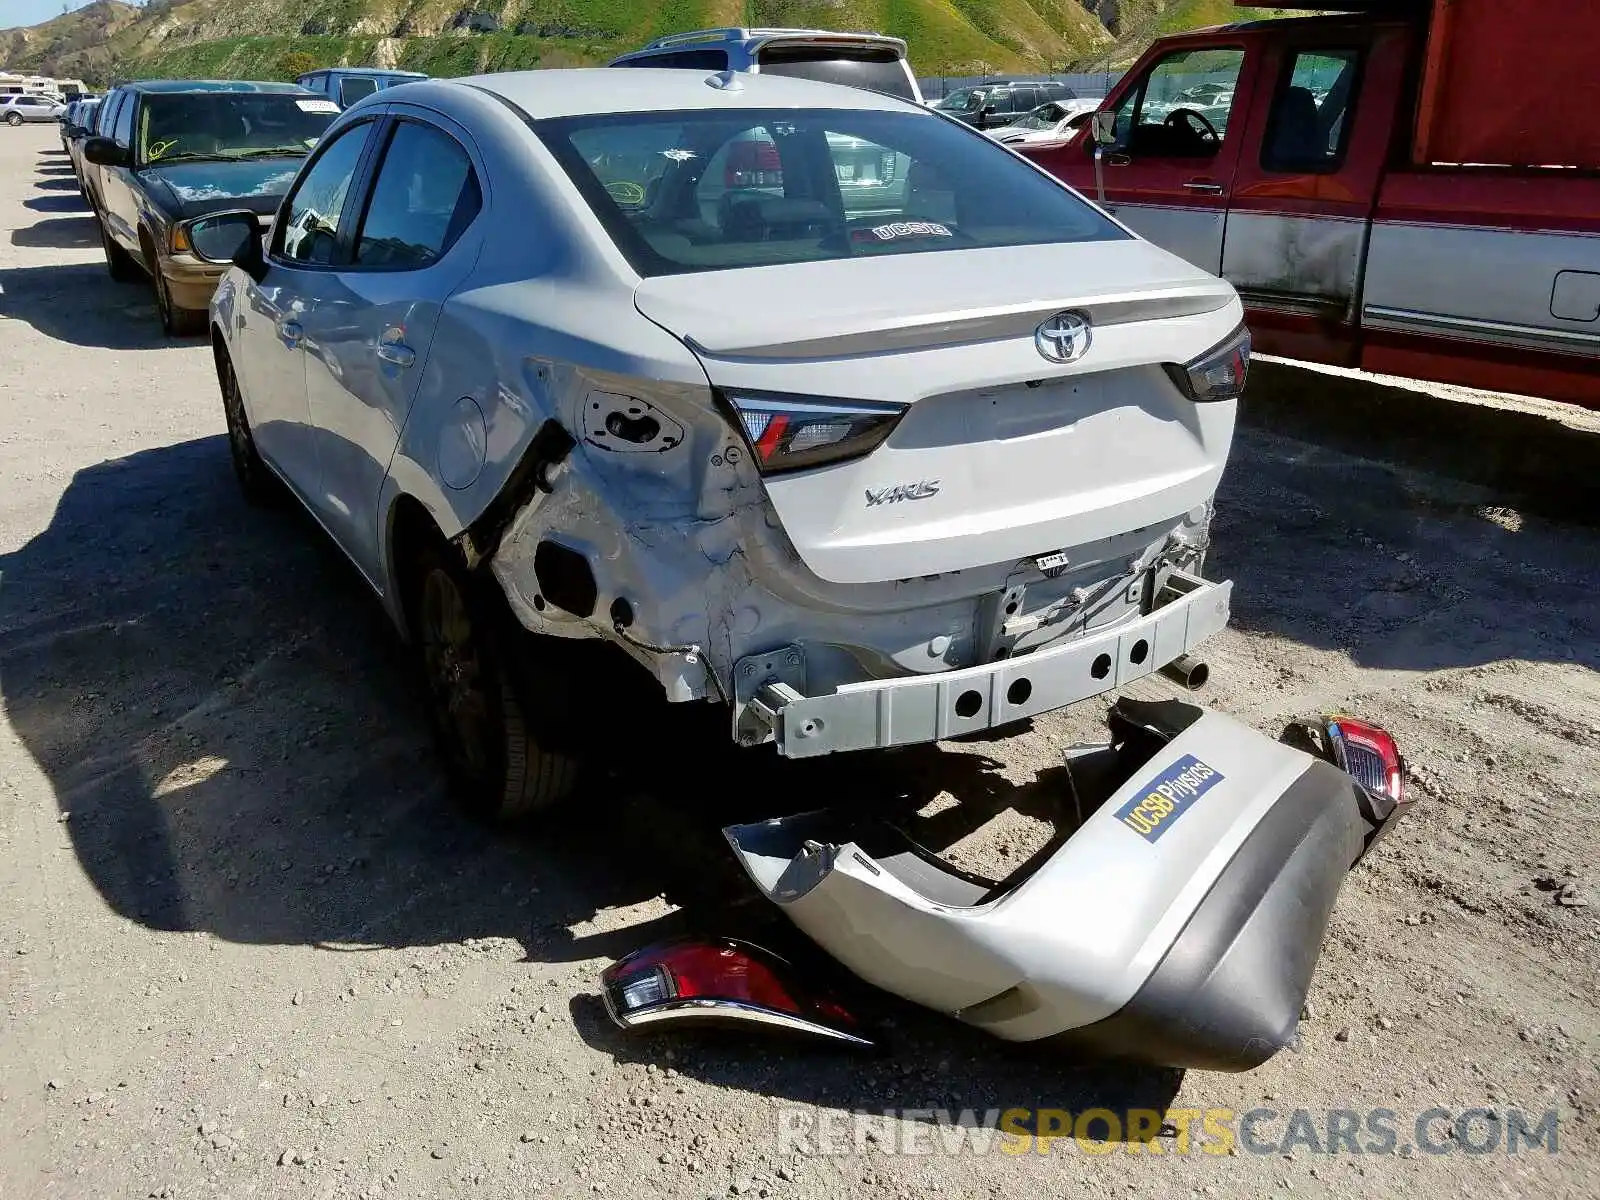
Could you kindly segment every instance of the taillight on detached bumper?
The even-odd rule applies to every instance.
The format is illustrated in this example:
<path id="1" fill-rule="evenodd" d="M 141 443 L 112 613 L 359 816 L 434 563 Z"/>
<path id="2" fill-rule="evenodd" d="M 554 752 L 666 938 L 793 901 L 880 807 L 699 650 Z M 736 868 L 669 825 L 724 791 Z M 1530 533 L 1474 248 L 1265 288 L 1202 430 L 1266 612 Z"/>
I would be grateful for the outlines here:
<path id="1" fill-rule="evenodd" d="M 1280 740 L 1320 757 L 1345 771 L 1360 787 L 1369 802 L 1364 811 L 1369 827 L 1365 848 L 1369 849 L 1408 808 L 1411 802 L 1404 789 L 1405 764 L 1392 735 L 1378 725 L 1349 715 L 1339 714 L 1296 720 L 1285 729 Z"/>
<path id="2" fill-rule="evenodd" d="M 1251 347 L 1251 336 L 1247 328 L 1242 325 L 1225 340 L 1187 364 L 1164 364 L 1168 374 L 1187 397 L 1194 402 L 1211 402 L 1238 399 L 1246 385 Z"/>
<path id="3" fill-rule="evenodd" d="M 730 938 L 693 938 L 651 945 L 616 962 L 601 975 L 602 997 L 611 1019 L 624 1029 L 673 1023 L 754 1025 L 765 1029 L 811 1035 L 854 1046 L 869 1047 L 875 1045 L 847 1010 L 817 989 L 805 986 L 789 962 L 755 945 Z"/>
<path id="4" fill-rule="evenodd" d="M 737 420 L 763 475 L 810 468 L 865 456 L 886 440 L 906 411 L 907 405 L 793 396 L 784 394 L 726 391 L 721 397 Z"/>

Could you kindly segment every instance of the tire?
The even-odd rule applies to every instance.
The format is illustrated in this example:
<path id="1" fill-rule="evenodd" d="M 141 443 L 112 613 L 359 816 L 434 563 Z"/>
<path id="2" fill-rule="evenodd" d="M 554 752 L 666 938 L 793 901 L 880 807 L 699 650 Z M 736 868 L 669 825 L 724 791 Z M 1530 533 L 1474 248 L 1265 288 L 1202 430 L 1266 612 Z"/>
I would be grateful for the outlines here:
<path id="1" fill-rule="evenodd" d="M 98 224 L 108 272 L 115 282 L 133 282 L 139 277 L 140 273 L 137 263 L 130 254 L 116 244 L 105 224 L 104 219 L 98 219 Z"/>
<path id="2" fill-rule="evenodd" d="M 14 112 L 7 115 L 6 119 L 6 123 L 14 128 L 19 127 L 23 124 L 23 120 L 20 114 Z"/>
<path id="3" fill-rule="evenodd" d="M 533 733 L 513 683 L 510 647 L 512 617 L 492 585 L 471 576 L 442 542 L 429 542 L 418 556 L 411 572 L 407 606 L 417 662 L 425 689 L 430 721 L 454 791 L 463 808 L 475 818 L 492 822 L 515 821 L 546 809 L 572 794 L 578 783 L 579 759 L 541 745 Z"/>
<path id="4" fill-rule="evenodd" d="M 219 349 L 217 353 L 217 370 L 227 428 L 231 461 L 241 490 L 247 502 L 260 507 L 274 507 L 281 498 L 281 484 L 259 455 L 243 404 L 235 373 L 226 351 Z"/>
<path id="5" fill-rule="evenodd" d="M 159 260 L 155 259 L 152 277 L 156 294 L 158 312 L 164 333 L 171 337 L 194 337 L 205 331 L 209 325 L 209 315 L 206 311 L 179 308 L 173 303 L 170 288 L 160 268 Z"/>

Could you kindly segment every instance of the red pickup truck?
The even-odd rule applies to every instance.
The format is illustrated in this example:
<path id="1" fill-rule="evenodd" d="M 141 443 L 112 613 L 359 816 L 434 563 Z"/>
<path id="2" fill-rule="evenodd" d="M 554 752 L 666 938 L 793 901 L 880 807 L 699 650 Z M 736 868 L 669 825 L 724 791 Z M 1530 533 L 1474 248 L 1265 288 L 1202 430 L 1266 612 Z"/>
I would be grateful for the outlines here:
<path id="1" fill-rule="evenodd" d="M 1346 0 L 1336 7 L 1359 12 L 1235 24 L 1159 40 L 1112 90 L 1101 110 L 1099 143 L 1089 120 L 1068 141 L 1017 148 L 1145 236 L 1235 284 L 1246 303 L 1257 350 L 1294 358 L 1600 407 L 1600 76 L 1591 57 L 1600 40 L 1600 5 L 1584 0 Z"/>

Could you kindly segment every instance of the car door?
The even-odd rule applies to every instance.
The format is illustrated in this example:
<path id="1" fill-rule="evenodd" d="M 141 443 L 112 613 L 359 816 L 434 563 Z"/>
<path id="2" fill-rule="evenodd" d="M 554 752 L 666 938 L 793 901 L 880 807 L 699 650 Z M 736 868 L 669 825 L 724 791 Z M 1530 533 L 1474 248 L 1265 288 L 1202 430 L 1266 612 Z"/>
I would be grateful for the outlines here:
<path id="1" fill-rule="evenodd" d="M 1222 274 L 1239 289 L 1264 349 L 1345 365 L 1354 365 L 1357 307 L 1373 212 L 1389 149 L 1392 121 L 1404 82 L 1406 41 L 1403 30 L 1344 27 L 1317 34 L 1306 32 L 1273 47 L 1263 59 L 1263 79 L 1270 82 L 1270 98 L 1247 137 L 1252 150 L 1241 162 L 1231 191 Z"/>
<path id="2" fill-rule="evenodd" d="M 1250 74 L 1244 45 L 1212 45 L 1177 49 L 1161 56 L 1127 86 L 1115 104 L 1117 141 L 1104 157 L 1103 171 L 1106 208 L 1140 234 L 1210 273 L 1220 274 L 1229 193 L 1245 132 L 1229 120 L 1228 112 L 1243 112 Z M 1238 98 L 1232 109 L 1220 112 L 1199 98 L 1232 92 Z"/>
<path id="3" fill-rule="evenodd" d="M 113 238 L 132 252 L 138 253 L 137 218 L 137 205 L 133 190 L 134 127 L 140 98 L 137 93 L 130 92 L 125 95 L 109 134 L 112 139 L 129 156 L 125 165 L 101 166 L 99 178 L 102 215 Z"/>
<path id="4" fill-rule="evenodd" d="M 82 153 L 84 143 L 91 137 L 107 136 L 111 130 L 123 93 L 113 90 L 106 95 L 96 109 L 87 135 L 77 143 L 73 150 L 73 157 L 78 166 L 85 195 L 91 208 L 98 214 L 103 208 L 100 200 L 102 168 L 86 159 Z"/>
<path id="5" fill-rule="evenodd" d="M 333 280 L 336 261 L 349 248 L 347 226 L 354 207 L 350 202 L 372 146 L 377 121 L 369 117 L 342 128 L 324 141 L 302 170 L 280 209 L 271 234 L 262 279 L 243 281 L 235 313 L 234 366 L 259 452 L 267 459 L 310 506 L 320 476 L 307 404 L 303 319 L 320 294 Z"/>
<path id="6" fill-rule="evenodd" d="M 470 275 L 483 243 L 484 174 L 467 131 L 437 113 L 394 104 L 381 132 L 347 259 L 330 274 L 303 316 L 307 395 L 321 475 L 313 500 L 325 525 L 375 585 L 380 583 L 377 506 L 382 484 L 423 374 L 442 306 Z"/>

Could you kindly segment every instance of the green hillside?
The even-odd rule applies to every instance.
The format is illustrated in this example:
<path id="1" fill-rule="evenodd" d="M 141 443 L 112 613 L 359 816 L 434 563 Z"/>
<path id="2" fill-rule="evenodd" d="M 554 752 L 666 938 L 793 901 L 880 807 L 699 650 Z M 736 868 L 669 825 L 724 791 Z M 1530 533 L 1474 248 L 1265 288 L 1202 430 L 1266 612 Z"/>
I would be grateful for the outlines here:
<path id="1" fill-rule="evenodd" d="M 1273 11 L 1238 9 L 1227 0 L 449 0 L 150 0 L 142 10 L 113 0 L 99 2 L 31 29 L 0 31 L 0 55 L 7 69 L 82 76 L 101 83 L 117 77 L 287 77 L 318 66 L 335 64 L 401 66 L 439 75 L 598 63 L 664 33 L 717 25 L 793 25 L 880 31 L 907 39 L 916 71 L 927 75 L 1051 70 L 1125 62 L 1159 33 Z"/>
<path id="2" fill-rule="evenodd" d="M 109 46 L 116 35 L 134 24 L 142 13 L 134 5 L 113 0 L 97 0 L 97 2 L 32 27 L 0 30 L 0 66 L 15 72 L 38 73 L 103 81 L 112 64 L 113 53 Z"/>

